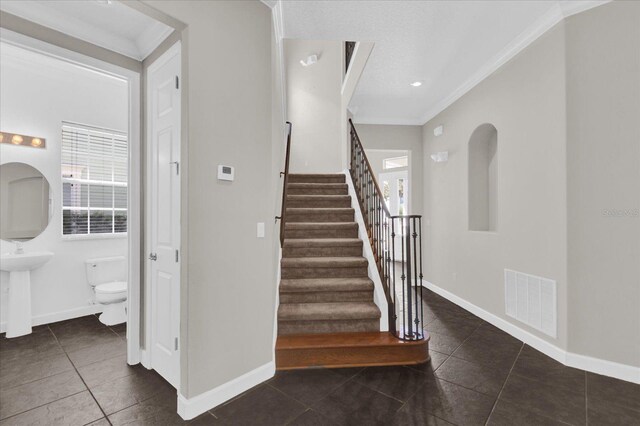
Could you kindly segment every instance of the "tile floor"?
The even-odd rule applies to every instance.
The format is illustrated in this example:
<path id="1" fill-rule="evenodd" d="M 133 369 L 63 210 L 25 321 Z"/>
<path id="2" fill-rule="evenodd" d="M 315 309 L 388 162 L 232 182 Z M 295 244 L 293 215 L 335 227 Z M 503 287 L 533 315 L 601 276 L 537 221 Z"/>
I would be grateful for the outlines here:
<path id="1" fill-rule="evenodd" d="M 250 390 L 190 422 L 199 425 L 484 425 L 640 425 L 640 386 L 564 366 L 429 291 L 424 291 L 425 327 L 431 334 L 431 362 L 420 366 L 343 369 L 314 369 L 280 372 L 271 380 Z M 165 425 L 184 424 L 177 415 L 175 390 L 156 374 L 141 367 L 128 367 L 125 361 L 124 327 L 107 328 L 91 316 L 37 328 L 32 335 L 17 339 L 2 339 L 0 345 L 0 426 L 37 424 L 100 425 L 114 424 Z"/>

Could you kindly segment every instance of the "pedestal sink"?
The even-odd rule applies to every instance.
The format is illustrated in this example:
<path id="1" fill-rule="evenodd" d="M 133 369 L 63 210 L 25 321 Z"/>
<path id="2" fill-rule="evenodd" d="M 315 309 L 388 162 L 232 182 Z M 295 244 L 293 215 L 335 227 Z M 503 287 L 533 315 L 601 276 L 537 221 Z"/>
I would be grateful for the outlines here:
<path id="1" fill-rule="evenodd" d="M 50 252 L 42 251 L 40 252 L 30 252 L 18 254 L 2 254 L 0 257 L 0 270 L 10 272 L 10 283 L 7 310 L 7 320 L 6 337 L 9 338 L 30 334 L 32 330 L 31 323 L 31 304 L 30 271 L 39 268 L 50 260 L 54 254 Z"/>

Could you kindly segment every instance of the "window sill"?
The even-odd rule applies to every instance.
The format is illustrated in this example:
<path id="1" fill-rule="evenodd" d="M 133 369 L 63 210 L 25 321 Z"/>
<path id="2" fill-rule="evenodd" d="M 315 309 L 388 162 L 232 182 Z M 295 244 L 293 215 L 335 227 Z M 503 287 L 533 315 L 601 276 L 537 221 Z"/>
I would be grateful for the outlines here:
<path id="1" fill-rule="evenodd" d="M 117 234 L 93 234 L 85 235 L 81 234 L 63 235 L 62 237 L 63 241 L 77 241 L 94 240 L 117 239 L 125 239 L 128 237 L 128 233 L 119 233 Z"/>

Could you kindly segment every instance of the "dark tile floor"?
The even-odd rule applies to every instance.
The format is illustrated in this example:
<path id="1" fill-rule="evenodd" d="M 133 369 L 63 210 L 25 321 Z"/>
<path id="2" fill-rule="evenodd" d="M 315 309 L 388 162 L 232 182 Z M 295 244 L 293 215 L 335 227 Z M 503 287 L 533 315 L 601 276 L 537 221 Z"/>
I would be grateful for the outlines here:
<path id="1" fill-rule="evenodd" d="M 248 391 L 190 423 L 200 425 L 452 425 L 640 425 L 640 386 L 563 366 L 437 295 L 424 290 L 425 327 L 431 334 L 431 362 L 419 366 L 342 369 L 314 369 L 278 372 L 273 379 Z M 185 423 L 176 415 L 176 391 L 154 373 L 141 367 L 128 367 L 125 362 L 124 327 L 108 328 L 99 323 L 94 316 L 38 328 L 32 335 L 20 339 L 2 340 L 0 346 L 0 426 L 35 424 L 107 425 L 112 424 L 169 425 Z"/>
<path id="2" fill-rule="evenodd" d="M 13 339 L 0 338 L 0 426 L 17 425 L 91 425 L 96 426 L 130 424 L 166 425 L 183 423 L 177 414 L 176 391 L 156 373 L 139 365 L 134 367 L 128 366 L 126 362 L 126 324 L 108 327 L 99 322 L 96 316 L 92 316 L 36 327 L 31 335 Z M 193 424 L 212 424 L 216 419 L 210 413 L 195 420 Z"/>

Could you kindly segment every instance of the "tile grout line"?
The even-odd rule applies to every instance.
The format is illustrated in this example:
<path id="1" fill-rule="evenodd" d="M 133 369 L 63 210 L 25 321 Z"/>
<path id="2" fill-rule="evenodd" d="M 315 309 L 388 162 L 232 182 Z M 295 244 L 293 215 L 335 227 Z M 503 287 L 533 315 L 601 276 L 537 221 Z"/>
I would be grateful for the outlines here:
<path id="1" fill-rule="evenodd" d="M 521 341 L 522 345 L 518 354 L 514 360 L 514 361 L 504 382 L 495 400 L 491 410 L 484 424 L 487 425 L 490 418 L 493 413 L 494 412 L 501 395 L 517 362 L 523 350 L 525 345 L 523 341 L 522 343 Z"/>
<path id="2" fill-rule="evenodd" d="M 585 396 L 584 394 L 585 400 L 585 425 L 589 426 L 588 406 L 588 399 L 587 395 L 588 391 L 588 386 L 587 373 L 588 372 L 584 371 L 585 389 Z"/>
<path id="3" fill-rule="evenodd" d="M 4 421 L 8 419 L 28 412 L 45 406 L 56 402 L 79 394 L 86 390 L 81 390 L 81 391 L 73 393 L 57 399 L 48 402 L 43 404 L 32 407 L 28 409 L 12 415 L 0 420 Z M 12 389 L 16 388 L 20 386 L 31 384 L 36 382 L 63 374 L 71 371 L 71 369 L 63 371 L 38 379 L 15 386 L 7 389 Z M 69 361 L 71 365 L 75 368 L 75 367 L 69 358 L 64 349 L 53 332 L 47 324 L 46 327 L 55 339 L 56 343 L 60 348 Z"/>
<path id="4" fill-rule="evenodd" d="M 79 372 L 75 364 L 70 358 L 66 350 L 60 343 L 54 331 L 47 325 L 47 327 L 50 331 L 54 337 L 56 341 L 60 346 L 67 357 L 69 361 L 73 366 L 74 370 L 82 382 L 100 410 L 104 416 L 109 425 L 113 425 L 112 424 L 103 408 L 99 403 L 93 394 L 93 393 Z M 100 420 L 99 418 L 95 420 Z"/>

